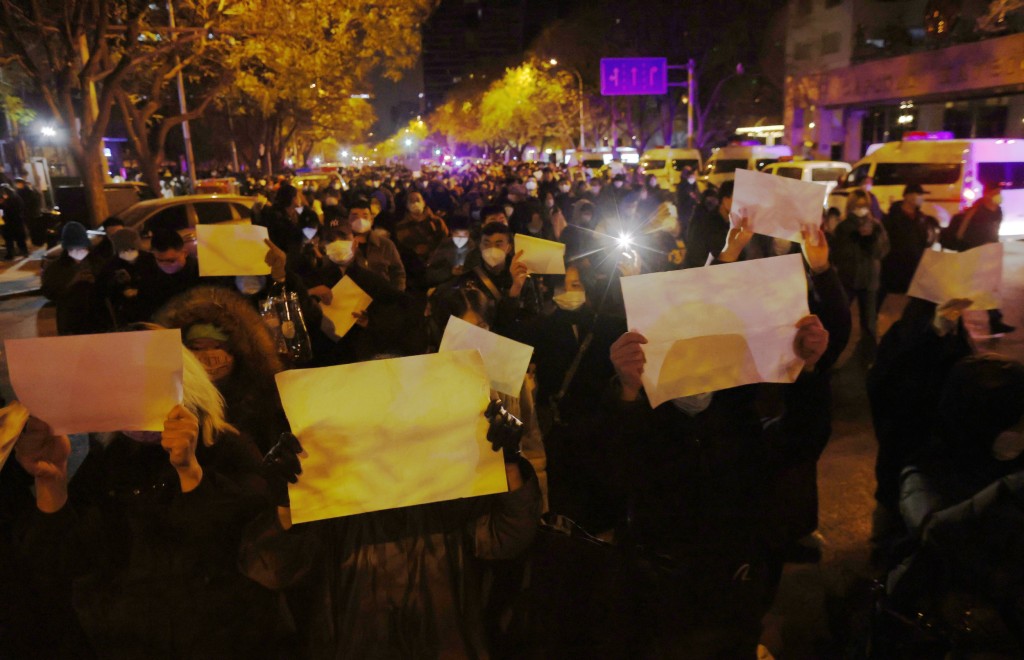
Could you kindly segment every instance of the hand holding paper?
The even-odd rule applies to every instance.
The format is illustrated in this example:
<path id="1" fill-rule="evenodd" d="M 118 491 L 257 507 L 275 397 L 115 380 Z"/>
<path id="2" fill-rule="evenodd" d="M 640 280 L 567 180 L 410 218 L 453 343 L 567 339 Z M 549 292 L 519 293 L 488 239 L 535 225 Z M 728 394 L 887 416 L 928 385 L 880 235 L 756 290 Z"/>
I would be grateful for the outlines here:
<path id="1" fill-rule="evenodd" d="M 5 341 L 11 382 L 19 400 L 33 415 L 48 422 L 55 434 L 118 431 L 124 430 L 161 431 L 168 411 L 182 401 L 182 347 L 180 331 L 175 329 L 104 334 L 9 340 Z"/>
<path id="2" fill-rule="evenodd" d="M 694 269 L 637 276 L 621 280 L 629 327 L 648 341 L 645 345 L 637 339 L 634 343 L 642 348 L 643 362 L 623 338 L 617 349 L 630 352 L 620 362 L 642 372 L 640 378 L 652 407 L 670 399 L 760 382 L 793 382 L 803 366 L 803 361 L 794 354 L 797 323 L 808 314 L 806 281 L 801 255 L 793 255 Z"/>
<path id="3" fill-rule="evenodd" d="M 532 237 L 528 235 L 516 234 L 514 238 L 514 244 L 517 252 L 522 252 L 520 259 L 527 267 L 531 274 L 565 274 L 564 258 L 565 254 L 565 244 Z"/>
<path id="4" fill-rule="evenodd" d="M 69 438 L 65 435 L 56 435 L 47 423 L 35 417 L 30 417 L 17 443 L 16 450 L 17 459 L 24 469 L 36 479 L 59 484 L 66 479 L 67 463 L 71 449 Z"/>
<path id="5" fill-rule="evenodd" d="M 492 389 L 514 397 L 519 397 L 533 352 L 532 347 L 495 334 L 453 316 L 449 320 L 439 348 L 440 353 L 464 350 L 478 350 L 481 354 Z"/>
<path id="6" fill-rule="evenodd" d="M 736 171 L 735 185 L 731 214 L 749 219 L 749 229 L 755 233 L 798 242 L 803 240 L 802 232 L 803 228 L 815 228 L 821 225 L 823 209 L 828 188 L 823 183 L 802 181 L 755 171 L 741 169 Z"/>
<path id="7" fill-rule="evenodd" d="M 972 301 L 971 308 L 983 310 L 999 308 L 1003 266 L 1003 244 L 992 243 L 963 252 L 937 252 L 929 249 L 924 252 L 908 291 L 909 296 L 937 303 L 941 305 L 955 299 L 964 299 Z"/>
<path id="8" fill-rule="evenodd" d="M 372 298 L 358 286 L 352 278 L 345 275 L 331 291 L 330 303 L 321 305 L 325 320 L 330 322 L 331 326 L 328 336 L 332 334 L 339 338 L 346 335 L 366 311 L 372 302 Z"/>
<path id="9" fill-rule="evenodd" d="M 201 276 L 252 276 L 267 275 L 271 273 L 271 267 L 267 262 L 267 248 L 266 243 L 269 239 L 267 228 L 258 225 L 226 223 L 224 224 L 196 225 L 197 251 Z"/>

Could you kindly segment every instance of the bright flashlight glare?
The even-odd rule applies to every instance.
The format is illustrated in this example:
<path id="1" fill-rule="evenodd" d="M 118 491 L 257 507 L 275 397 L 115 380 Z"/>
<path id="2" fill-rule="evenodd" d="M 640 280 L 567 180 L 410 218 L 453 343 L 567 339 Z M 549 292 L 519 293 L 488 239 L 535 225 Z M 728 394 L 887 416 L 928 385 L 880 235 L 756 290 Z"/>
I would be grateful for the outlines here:
<path id="1" fill-rule="evenodd" d="M 617 240 L 620 248 L 623 249 L 628 249 L 632 246 L 633 240 L 632 236 L 625 234 L 621 234 Z"/>

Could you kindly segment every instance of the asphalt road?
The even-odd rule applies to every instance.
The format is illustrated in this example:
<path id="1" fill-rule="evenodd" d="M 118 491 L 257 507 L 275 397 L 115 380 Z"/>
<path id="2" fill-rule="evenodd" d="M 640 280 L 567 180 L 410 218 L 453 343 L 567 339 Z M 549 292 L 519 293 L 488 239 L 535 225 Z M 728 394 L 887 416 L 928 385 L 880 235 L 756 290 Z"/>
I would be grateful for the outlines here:
<path id="1" fill-rule="evenodd" d="M 856 348 L 859 337 L 856 328 L 850 344 L 834 374 L 834 429 L 832 438 L 819 464 L 820 531 L 825 541 L 822 563 L 787 567 L 775 608 L 767 617 L 763 641 L 778 658 L 838 658 L 861 638 L 870 599 L 867 589 L 875 575 L 869 564 L 869 538 L 873 505 L 875 444 L 864 387 L 866 364 Z M 0 271 L 0 335 L 3 339 L 55 335 L 54 312 L 39 295 L 16 295 L 38 287 L 38 260 L 29 259 L 14 263 L 4 262 Z M 987 339 L 987 315 L 969 311 L 966 321 L 981 350 L 1000 353 L 1024 361 L 1024 242 L 1007 243 L 1004 271 L 1003 309 L 1008 323 L 1023 328 L 1001 339 Z M 879 321 L 883 333 L 900 314 L 906 298 L 898 296 L 888 298 Z M 5 360 L 0 357 L 0 395 L 12 397 Z"/>

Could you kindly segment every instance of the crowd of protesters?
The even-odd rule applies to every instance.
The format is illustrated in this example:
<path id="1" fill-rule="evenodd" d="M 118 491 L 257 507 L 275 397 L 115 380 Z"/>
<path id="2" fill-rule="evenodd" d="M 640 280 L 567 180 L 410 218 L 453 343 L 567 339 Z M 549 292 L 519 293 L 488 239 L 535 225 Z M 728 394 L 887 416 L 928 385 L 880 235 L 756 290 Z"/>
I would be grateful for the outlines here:
<path id="1" fill-rule="evenodd" d="M 176 230 L 157 229 L 145 237 L 112 218 L 98 246 L 76 222 L 62 228 L 63 255 L 43 273 L 43 293 L 56 303 L 59 334 L 80 334 L 157 327 L 181 328 L 185 355 L 184 404 L 169 412 L 163 433 L 120 432 L 75 439 L 53 435 L 44 421 L 31 418 L 0 481 L 0 653 L 18 657 L 218 658 L 611 657 L 753 658 L 786 563 L 814 558 L 818 522 L 817 463 L 831 435 L 830 371 L 851 338 L 851 302 L 856 301 L 872 367 L 868 384 L 879 447 L 876 540 L 880 565 L 891 574 L 891 607 L 939 613 L 945 595 L 966 589 L 991 608 L 1008 639 L 1024 643 L 1024 416 L 1024 366 L 975 352 L 960 315 L 970 301 L 910 302 L 902 319 L 878 342 L 877 313 L 885 294 L 905 294 L 922 253 L 941 239 L 938 224 L 919 210 L 923 191 L 913 185 L 883 218 L 869 189 L 853 193 L 840 219 L 830 218 L 798 244 L 751 233 L 732 211 L 733 184 L 701 191 L 688 171 L 674 192 L 639 174 L 593 176 L 543 164 L 497 164 L 411 172 L 393 167 L 340 171 L 321 187 L 296 187 L 289 178 L 249 181 L 249 192 L 266 199 L 253 218 L 268 229 L 268 277 L 200 278 L 195 253 Z M 301 447 L 289 430 L 273 380 L 278 371 L 435 352 L 452 316 L 534 347 L 532 366 L 519 397 L 505 397 L 504 410 L 488 409 L 489 438 L 506 461 L 509 493 L 291 526 L 286 483 L 301 480 Z M 683 397 L 651 408 L 642 386 L 645 337 L 627 327 L 619 279 L 644 273 L 709 266 L 802 252 L 812 315 L 800 320 L 792 352 L 806 364 L 795 383 L 753 385 Z M 347 276 L 374 299 L 344 336 L 336 335 L 321 310 Z M 531 275 L 515 246 L 517 233 L 564 243 L 566 276 Z M 310 351 L 298 354 L 279 343 L 261 302 L 293 295 Z M 997 221 L 998 189 L 991 189 L 944 242 L 967 239 Z M 76 441 L 88 455 L 74 460 Z"/>

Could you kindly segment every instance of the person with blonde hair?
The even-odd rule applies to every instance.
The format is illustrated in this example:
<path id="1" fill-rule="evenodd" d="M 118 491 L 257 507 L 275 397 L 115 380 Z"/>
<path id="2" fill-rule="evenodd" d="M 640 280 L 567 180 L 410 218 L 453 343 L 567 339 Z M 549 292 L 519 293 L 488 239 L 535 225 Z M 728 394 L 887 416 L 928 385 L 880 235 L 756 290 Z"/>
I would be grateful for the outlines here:
<path id="1" fill-rule="evenodd" d="M 243 576 L 236 568 L 243 529 L 266 505 L 265 483 L 260 475 L 260 453 L 225 420 L 223 399 L 197 358 L 183 347 L 183 401 L 168 412 L 162 431 L 125 431 L 102 434 L 90 445 L 88 457 L 69 483 L 67 466 L 71 447 L 68 437 L 54 434 L 44 419 L 30 418 L 15 447 L 16 460 L 34 480 L 36 508 L 20 545 L 35 580 L 61 593 L 71 593 L 76 623 L 60 630 L 69 637 L 83 637 L 89 649 L 76 648 L 75 654 L 109 657 L 188 658 L 262 657 L 276 641 L 278 612 L 275 595 Z"/>

